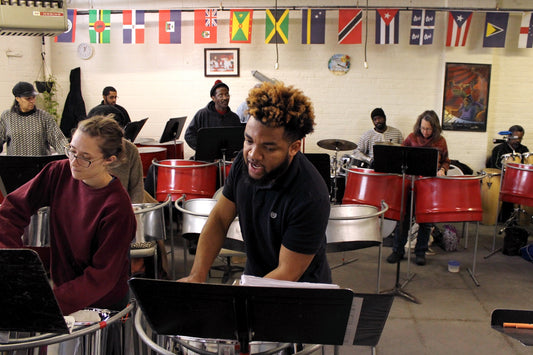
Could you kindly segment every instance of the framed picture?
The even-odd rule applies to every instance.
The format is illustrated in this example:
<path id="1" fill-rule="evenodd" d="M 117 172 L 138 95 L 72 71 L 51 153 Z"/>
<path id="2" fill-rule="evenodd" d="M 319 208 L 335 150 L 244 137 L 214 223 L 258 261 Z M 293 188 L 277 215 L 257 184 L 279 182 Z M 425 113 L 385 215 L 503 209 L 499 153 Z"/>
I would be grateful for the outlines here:
<path id="1" fill-rule="evenodd" d="M 204 48 L 204 74 L 206 77 L 215 76 L 239 76 L 239 48 Z"/>
<path id="2" fill-rule="evenodd" d="M 487 115 L 491 68 L 491 64 L 446 63 L 443 104 L 442 121 L 442 129 L 447 130 L 468 131 L 485 132 L 487 124 Z"/>

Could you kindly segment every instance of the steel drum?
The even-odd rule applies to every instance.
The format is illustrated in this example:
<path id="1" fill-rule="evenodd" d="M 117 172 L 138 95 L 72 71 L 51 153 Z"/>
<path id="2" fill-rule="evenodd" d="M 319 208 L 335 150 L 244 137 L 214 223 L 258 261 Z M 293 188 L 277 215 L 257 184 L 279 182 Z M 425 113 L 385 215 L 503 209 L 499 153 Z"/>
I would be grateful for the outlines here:
<path id="1" fill-rule="evenodd" d="M 402 176 L 397 174 L 378 173 L 371 169 L 357 168 L 353 167 L 347 171 L 347 177 L 344 195 L 342 202 L 344 204 L 367 204 L 380 208 L 381 201 L 385 201 L 389 206 L 388 210 L 385 214 L 385 218 L 400 221 L 402 188 Z M 407 194 L 409 186 L 409 180 L 406 180 L 404 187 L 404 208 L 408 198 Z"/>
<path id="2" fill-rule="evenodd" d="M 143 177 L 146 178 L 149 168 L 152 163 L 153 159 L 155 159 L 158 161 L 167 159 L 167 151 L 165 148 L 151 147 L 138 147 L 138 149 L 140 156 L 143 168 Z"/>
<path id="3" fill-rule="evenodd" d="M 160 201 L 164 200 L 168 194 L 172 194 L 172 201 L 178 200 L 185 193 L 186 199 L 205 198 L 211 198 L 215 192 L 217 173 L 217 162 L 210 163 L 199 161 L 172 159 L 165 160 L 153 163 L 158 168 L 157 180 L 156 199 Z"/>
<path id="4" fill-rule="evenodd" d="M 464 176 L 444 177 L 423 177 L 415 179 L 415 215 L 417 223 L 430 223 L 443 222 L 466 221 L 482 221 L 483 213 L 481 198 L 481 191 L 479 181 L 482 176 Z"/>
<path id="5" fill-rule="evenodd" d="M 135 242 L 141 243 L 149 240 L 160 239 L 166 239 L 166 234 L 163 210 L 165 204 L 151 203 L 141 203 L 137 204 L 132 204 L 133 209 L 137 219 L 137 230 Z"/>
<path id="6" fill-rule="evenodd" d="M 527 206 L 533 206 L 533 165 L 511 163 L 505 164 L 500 196 L 500 200 Z"/>
<path id="7" fill-rule="evenodd" d="M 38 253 L 40 259 L 41 259 L 46 270 L 49 270 L 50 262 L 50 241 L 49 218 L 49 207 L 47 206 L 39 209 L 36 214 L 32 215 L 29 224 L 25 229 L 22 237 L 23 245 L 28 247 Z"/>
<path id="8" fill-rule="evenodd" d="M 184 154 L 183 141 L 176 141 L 174 144 L 174 141 L 162 143 L 160 143 L 154 140 L 146 139 L 139 139 L 135 144 L 139 147 L 145 147 L 164 148 L 167 152 L 165 159 L 184 159 Z"/>
<path id="9" fill-rule="evenodd" d="M 483 176 L 481 180 L 481 192 L 483 215 L 481 223 L 485 225 L 493 225 L 495 223 L 499 205 L 499 197 L 501 178 L 501 169 L 487 168 L 483 170 Z"/>

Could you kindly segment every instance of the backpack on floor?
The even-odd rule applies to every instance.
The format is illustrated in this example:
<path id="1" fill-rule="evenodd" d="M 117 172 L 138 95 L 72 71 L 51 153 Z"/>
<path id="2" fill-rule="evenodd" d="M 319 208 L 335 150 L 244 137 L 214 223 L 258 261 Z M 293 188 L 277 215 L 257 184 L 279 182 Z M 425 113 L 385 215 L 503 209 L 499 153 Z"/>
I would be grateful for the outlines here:
<path id="1" fill-rule="evenodd" d="M 432 234 L 434 239 L 434 242 L 445 251 L 457 251 L 459 243 L 459 238 L 457 234 L 457 231 L 455 227 L 451 225 L 444 225 L 444 231 L 442 231 L 435 226 Z"/>
<path id="2" fill-rule="evenodd" d="M 533 244 L 529 244 L 529 245 L 524 246 L 521 248 L 520 249 L 520 255 L 526 260 L 530 262 L 533 262 Z"/>
<path id="3" fill-rule="evenodd" d="M 525 246 L 526 246 L 528 237 L 528 233 L 525 229 L 518 227 L 509 227 L 505 229 L 505 233 L 502 251 L 502 253 L 506 255 L 513 256 L 521 255 L 520 249 Z"/>

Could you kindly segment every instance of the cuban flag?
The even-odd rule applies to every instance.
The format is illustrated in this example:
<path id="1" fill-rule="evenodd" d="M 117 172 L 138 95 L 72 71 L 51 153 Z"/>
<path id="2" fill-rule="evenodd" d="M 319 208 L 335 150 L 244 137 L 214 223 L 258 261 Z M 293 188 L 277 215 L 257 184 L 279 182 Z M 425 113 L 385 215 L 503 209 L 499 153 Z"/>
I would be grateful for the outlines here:
<path id="1" fill-rule="evenodd" d="M 376 25 L 375 44 L 399 44 L 399 13 L 398 9 L 377 9 L 376 12 Z"/>
<path id="2" fill-rule="evenodd" d="M 410 45 L 431 45 L 433 42 L 435 23 L 435 10 L 413 10 L 412 15 L 412 19 L 410 35 Z"/>
<path id="3" fill-rule="evenodd" d="M 55 37 L 54 40 L 56 42 L 75 42 L 76 20 L 77 10 L 75 9 L 67 9 L 68 26 L 67 31 Z"/>
<path id="4" fill-rule="evenodd" d="M 123 44 L 129 44 L 133 43 L 140 44 L 144 43 L 144 33 L 145 29 L 144 10 L 123 10 Z"/>
<path id="5" fill-rule="evenodd" d="M 519 36 L 518 48 L 533 48 L 533 19 L 532 12 L 523 13 L 520 29 Z"/>
<path id="6" fill-rule="evenodd" d="M 159 44 L 174 44 L 181 43 L 181 10 L 159 10 Z"/>
<path id="7" fill-rule="evenodd" d="M 473 12 L 457 11 L 449 11 L 448 26 L 447 33 L 446 46 L 450 47 L 450 46 L 454 47 L 465 46 L 472 17 Z"/>

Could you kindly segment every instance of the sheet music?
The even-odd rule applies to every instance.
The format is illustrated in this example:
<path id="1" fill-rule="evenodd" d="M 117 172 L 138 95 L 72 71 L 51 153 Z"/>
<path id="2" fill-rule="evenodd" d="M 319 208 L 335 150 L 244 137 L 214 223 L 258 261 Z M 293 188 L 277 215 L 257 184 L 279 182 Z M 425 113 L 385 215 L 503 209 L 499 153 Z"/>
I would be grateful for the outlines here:
<path id="1" fill-rule="evenodd" d="M 358 297 L 354 297 L 353 300 L 347 325 L 343 343 L 343 345 L 353 345 L 360 315 L 363 302 L 363 298 Z"/>
<path id="2" fill-rule="evenodd" d="M 259 277 L 248 275 L 241 275 L 240 285 L 245 286 L 275 287 L 294 288 L 302 288 L 325 289 L 340 289 L 339 285 L 333 284 L 316 283 L 302 282 L 296 282 L 266 278 Z"/>

